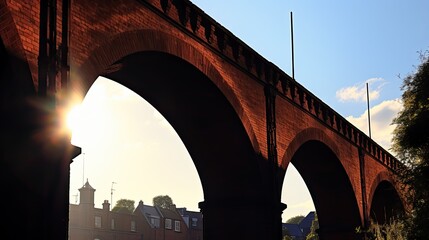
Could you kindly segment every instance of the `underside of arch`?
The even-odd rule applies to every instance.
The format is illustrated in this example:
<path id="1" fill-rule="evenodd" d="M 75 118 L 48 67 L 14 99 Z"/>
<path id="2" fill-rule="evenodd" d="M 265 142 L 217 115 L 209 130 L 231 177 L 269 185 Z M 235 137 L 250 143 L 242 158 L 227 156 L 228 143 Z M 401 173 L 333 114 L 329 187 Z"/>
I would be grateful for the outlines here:
<path id="1" fill-rule="evenodd" d="M 142 29 L 140 30 L 124 32 L 116 35 L 112 38 L 105 41 L 98 47 L 94 49 L 89 57 L 82 65 L 77 68 L 72 69 L 71 75 L 72 83 L 72 87 L 75 92 L 81 92 L 86 93 L 92 84 L 99 75 L 108 75 L 118 71 L 122 67 L 119 60 L 130 55 L 143 52 L 160 52 L 175 56 L 187 62 L 207 77 L 222 93 L 230 103 L 239 117 L 250 139 L 255 152 L 260 152 L 259 144 L 251 124 L 249 118 L 244 111 L 240 102 L 235 93 L 213 64 L 213 61 L 207 58 L 201 51 L 194 46 L 176 37 L 162 31 L 150 29 Z M 164 66 L 166 70 L 169 66 Z"/>
<path id="2" fill-rule="evenodd" d="M 370 212 L 370 216 L 372 220 L 378 223 L 382 224 L 387 223 L 394 219 L 402 216 L 405 212 L 404 207 L 401 200 L 399 195 L 395 188 L 390 182 L 386 180 L 382 180 L 382 181 L 378 183 L 373 193 L 371 204 Z"/>
<path id="3" fill-rule="evenodd" d="M 104 75 L 107 77 L 129 88 L 141 96 L 151 104 L 166 118 L 176 131 L 184 143 L 194 162 L 202 182 L 205 199 L 212 200 L 226 198 L 231 199 L 256 196 L 260 187 L 257 159 L 251 143 L 242 123 L 230 103 L 222 93 L 203 73 L 187 62 L 173 55 L 152 51 L 146 51 L 127 56 L 115 63 L 121 66 L 120 70 Z"/>
<path id="4" fill-rule="evenodd" d="M 310 140 L 303 143 L 292 156 L 291 161 L 301 175 L 308 188 L 313 200 L 319 220 L 319 234 L 322 239 L 331 239 L 333 233 L 342 236 L 351 236 L 355 235 L 354 229 L 361 225 L 360 212 L 354 191 L 348 176 L 336 154 L 324 143 L 316 140 Z"/>

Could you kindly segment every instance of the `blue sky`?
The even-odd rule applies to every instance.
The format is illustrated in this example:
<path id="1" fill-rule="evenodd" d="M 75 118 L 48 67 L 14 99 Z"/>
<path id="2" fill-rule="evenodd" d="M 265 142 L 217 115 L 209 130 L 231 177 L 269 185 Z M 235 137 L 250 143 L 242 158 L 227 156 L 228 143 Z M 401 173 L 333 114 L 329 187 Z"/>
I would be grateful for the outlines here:
<path id="1" fill-rule="evenodd" d="M 371 124 L 373 138 L 388 150 L 393 127 L 389 124 L 401 107 L 400 101 L 402 80 L 397 75 L 404 76 L 414 71 L 414 66 L 419 64 L 418 51 L 429 50 L 429 1 L 366 1 L 289 1 L 271 0 L 267 1 L 237 0 L 193 0 L 195 4 L 264 57 L 291 75 L 290 14 L 292 10 L 294 23 L 295 77 L 297 81 L 367 134 L 367 108 L 365 83 L 369 82 L 371 97 Z M 113 202 L 122 197 L 151 204 L 153 196 L 169 194 L 178 206 L 198 211 L 197 203 L 203 200 L 202 189 L 194 166 L 181 140 L 159 113 L 138 96 L 112 82 L 100 78 L 92 87 L 75 117 L 79 123 L 73 132 L 74 144 L 81 146 L 84 153 L 75 159 L 71 166 L 70 202 L 75 203 L 75 194 L 87 178 L 96 191 L 96 207 L 100 207 L 104 199 L 111 201 L 111 182 L 115 182 L 113 194 Z M 314 208 L 308 190 L 296 170 L 290 168 L 285 179 L 282 200 L 289 205 L 283 215 L 283 220 L 299 214 L 305 215 Z M 174 188 L 167 180 L 160 178 L 161 173 L 175 176 Z M 128 129 L 120 128 L 123 119 L 116 116 L 127 116 Z M 179 171 L 165 170 L 166 164 Z M 142 168 L 146 175 L 141 176 Z M 155 187 L 154 182 L 160 182 Z"/>
<path id="2" fill-rule="evenodd" d="M 381 78 L 385 80 L 382 97 L 371 104 L 376 104 L 385 99 L 393 99 L 400 96 L 400 86 L 402 82 L 397 76 L 403 76 L 412 71 L 412 66 L 419 63 L 417 51 L 429 49 L 429 1 L 391 1 L 383 0 L 371 1 L 367 0 L 363 1 L 252 1 L 236 0 L 232 1 L 220 0 L 215 1 L 203 0 L 193 0 L 194 3 L 263 56 L 291 76 L 290 12 L 293 12 L 294 29 L 295 79 L 344 116 L 360 114 L 366 109 L 366 104 L 357 104 L 351 107 L 338 101 L 336 94 L 337 90 L 360 83 L 372 78 Z"/>
<path id="3" fill-rule="evenodd" d="M 387 149 L 390 147 L 391 131 L 395 128 L 389 124 L 400 109 L 402 77 L 414 71 L 414 66 L 419 64 L 419 52 L 429 50 L 429 1 L 389 1 L 385 0 L 371 1 L 288 1 L 272 0 L 268 1 L 222 0 L 215 1 L 203 0 L 193 0 L 195 4 L 268 60 L 275 64 L 288 74 L 292 75 L 291 58 L 291 43 L 290 12 L 293 12 L 295 71 L 295 79 L 336 111 L 345 117 L 363 131 L 369 135 L 367 114 L 366 83 L 368 81 L 370 91 L 371 135 L 379 144 Z"/>

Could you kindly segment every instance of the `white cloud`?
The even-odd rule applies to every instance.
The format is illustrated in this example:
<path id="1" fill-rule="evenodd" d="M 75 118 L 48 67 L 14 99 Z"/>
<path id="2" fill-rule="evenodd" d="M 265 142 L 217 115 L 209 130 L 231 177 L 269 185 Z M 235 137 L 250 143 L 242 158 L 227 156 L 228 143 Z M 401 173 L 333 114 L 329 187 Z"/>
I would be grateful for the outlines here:
<path id="1" fill-rule="evenodd" d="M 302 212 L 304 213 L 302 214 L 307 213 L 311 211 L 314 211 L 314 205 L 312 199 L 310 199 L 308 200 L 291 204 L 288 204 L 288 209 L 297 209 L 302 210 L 300 209 L 306 210 Z"/>
<path id="2" fill-rule="evenodd" d="M 371 135 L 372 139 L 376 141 L 380 145 L 387 150 L 389 150 L 391 146 L 392 134 L 395 126 L 392 122 L 402 108 L 402 104 L 399 98 L 392 100 L 386 100 L 375 106 L 370 109 L 371 129 Z M 365 133 L 369 135 L 368 122 L 368 110 L 367 110 L 358 117 L 350 116 L 345 118 L 358 128 Z"/>
<path id="3" fill-rule="evenodd" d="M 368 83 L 370 92 L 369 93 L 370 100 L 374 100 L 379 98 L 380 96 L 380 92 L 382 88 L 386 81 L 382 78 L 370 78 L 363 83 L 359 83 L 353 86 L 342 88 L 336 92 L 336 96 L 340 101 L 344 102 L 346 101 L 365 102 L 367 98 L 366 87 L 366 83 Z"/>

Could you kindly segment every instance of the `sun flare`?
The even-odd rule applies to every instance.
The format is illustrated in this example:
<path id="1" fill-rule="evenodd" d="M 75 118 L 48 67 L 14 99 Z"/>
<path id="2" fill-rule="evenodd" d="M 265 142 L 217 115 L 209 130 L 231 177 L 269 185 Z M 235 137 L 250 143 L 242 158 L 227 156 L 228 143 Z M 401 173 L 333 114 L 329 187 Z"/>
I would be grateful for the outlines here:
<path id="1" fill-rule="evenodd" d="M 72 131 L 72 133 L 76 130 L 80 123 L 80 116 L 82 109 L 80 104 L 78 104 L 71 108 L 71 109 L 67 115 L 66 123 L 68 128 Z"/>
<path id="2" fill-rule="evenodd" d="M 81 130 L 83 123 L 82 117 L 83 115 L 83 108 L 81 104 L 77 104 L 71 108 L 68 113 L 66 119 L 66 125 L 70 132 L 71 130 L 71 143 L 74 145 L 78 146 L 80 140 L 78 139 L 81 138 L 77 135 L 81 135 L 78 133 L 82 131 Z"/>
<path id="3" fill-rule="evenodd" d="M 64 121 L 65 126 L 71 134 L 71 143 L 76 146 L 81 147 L 87 147 L 87 145 L 93 141 L 96 141 L 101 144 L 107 139 L 102 137 L 109 133 L 110 125 L 108 124 L 112 124 L 112 116 L 110 115 L 107 106 L 109 99 L 106 95 L 105 88 L 100 84 L 100 80 L 98 78 L 83 99 L 78 99 L 70 104 L 66 115 Z"/>

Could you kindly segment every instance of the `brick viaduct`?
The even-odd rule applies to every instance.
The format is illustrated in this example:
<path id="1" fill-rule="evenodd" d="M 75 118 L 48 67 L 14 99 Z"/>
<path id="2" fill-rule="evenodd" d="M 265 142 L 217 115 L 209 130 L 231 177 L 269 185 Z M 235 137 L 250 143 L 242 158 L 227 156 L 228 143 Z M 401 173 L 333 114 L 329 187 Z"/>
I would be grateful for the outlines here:
<path id="1" fill-rule="evenodd" d="M 174 127 L 186 146 L 195 164 L 203 186 L 204 200 L 200 205 L 204 218 L 204 239 L 281 239 L 281 215 L 287 206 L 280 199 L 283 180 L 288 164 L 293 163 L 305 181 L 312 196 L 318 214 L 320 239 L 362 239 L 354 230 L 359 226 L 365 227 L 371 216 L 379 220 L 403 209 L 403 201 L 394 175 L 400 164 L 394 157 L 284 72 L 265 59 L 196 6 L 186 0 L 118 0 L 96 1 L 72 0 L 69 9 L 69 43 L 66 44 L 61 26 L 63 19 L 62 1 L 58 1 L 56 16 L 48 21 L 56 20 L 58 27 L 51 27 L 45 43 L 40 41 L 41 22 L 47 22 L 40 13 L 41 6 L 39 1 L 0 0 L 1 71 L 2 93 L 2 145 L 3 149 L 1 183 L 3 207 L 9 211 L 4 217 L 9 224 L 5 234 L 12 238 L 67 239 L 68 219 L 69 165 L 73 156 L 79 153 L 79 149 L 70 145 L 68 132 L 60 132 L 59 120 L 64 105 L 75 95 L 82 98 L 98 76 L 105 76 L 133 90 L 157 108 Z M 47 45 L 55 45 L 58 50 L 52 63 L 41 56 Z M 54 81 L 43 81 L 43 72 L 51 71 L 62 62 L 61 71 L 54 71 Z M 60 81 L 58 76 L 67 76 L 65 81 Z"/>

